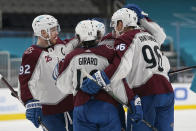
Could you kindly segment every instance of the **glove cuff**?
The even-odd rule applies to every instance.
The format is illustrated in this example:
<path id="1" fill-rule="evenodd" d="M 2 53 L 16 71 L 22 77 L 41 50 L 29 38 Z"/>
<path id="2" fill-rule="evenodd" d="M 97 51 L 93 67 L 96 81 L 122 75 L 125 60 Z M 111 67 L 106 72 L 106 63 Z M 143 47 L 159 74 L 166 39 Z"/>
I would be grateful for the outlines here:
<path id="1" fill-rule="evenodd" d="M 40 102 L 38 101 L 33 101 L 35 102 L 30 102 L 25 105 L 26 109 L 38 108 L 42 108 L 42 106 Z"/>
<path id="2" fill-rule="evenodd" d="M 106 85 L 106 83 L 102 76 L 100 71 L 98 71 L 93 75 L 95 75 L 97 83 L 102 87 L 105 87 Z"/>

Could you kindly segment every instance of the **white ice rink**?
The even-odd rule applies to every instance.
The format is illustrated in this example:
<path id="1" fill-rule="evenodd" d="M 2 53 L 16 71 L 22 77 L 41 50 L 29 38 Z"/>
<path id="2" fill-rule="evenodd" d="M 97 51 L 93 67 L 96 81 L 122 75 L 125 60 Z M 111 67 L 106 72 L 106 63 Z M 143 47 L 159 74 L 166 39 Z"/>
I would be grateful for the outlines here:
<path id="1" fill-rule="evenodd" d="M 178 110 L 176 111 L 175 112 L 175 124 L 174 131 L 196 131 L 196 122 L 195 124 L 196 118 L 196 110 Z M 26 120 L 18 120 L 16 121 L 12 121 L 0 122 L 0 131 L 41 131 L 41 129 L 36 129 L 30 121 Z"/>

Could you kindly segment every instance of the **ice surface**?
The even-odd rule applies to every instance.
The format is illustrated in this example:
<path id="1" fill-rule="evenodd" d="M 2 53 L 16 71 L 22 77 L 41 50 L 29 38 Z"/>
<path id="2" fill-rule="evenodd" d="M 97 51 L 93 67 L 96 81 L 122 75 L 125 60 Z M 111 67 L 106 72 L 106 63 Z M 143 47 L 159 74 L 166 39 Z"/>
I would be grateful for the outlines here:
<path id="1" fill-rule="evenodd" d="M 175 116 L 174 131 L 196 131 L 196 123 L 195 125 L 196 117 L 196 110 L 175 110 Z M 1 121 L 0 124 L 0 131 L 41 131 L 41 128 L 35 128 L 33 124 L 30 121 L 26 120 L 13 120 L 9 121 Z"/>

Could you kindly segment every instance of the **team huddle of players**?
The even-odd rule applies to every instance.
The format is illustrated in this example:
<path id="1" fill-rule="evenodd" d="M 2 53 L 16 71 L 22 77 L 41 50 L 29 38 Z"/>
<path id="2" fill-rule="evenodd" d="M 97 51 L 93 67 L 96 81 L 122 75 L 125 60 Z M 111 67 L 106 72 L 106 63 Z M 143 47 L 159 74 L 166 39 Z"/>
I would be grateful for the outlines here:
<path id="1" fill-rule="evenodd" d="M 105 26 L 100 19 L 90 19 L 80 21 L 75 28 L 75 38 L 62 40 L 58 36 L 60 29 L 57 19 L 50 15 L 41 15 L 36 17 L 32 24 L 34 34 L 37 38 L 37 42 L 31 46 L 24 52 L 20 69 L 19 78 L 19 95 L 26 108 L 26 118 L 32 122 L 37 127 L 44 124 L 45 130 L 54 131 L 120 131 L 124 130 L 129 131 L 150 131 L 156 129 L 159 131 L 173 131 L 174 115 L 174 96 L 173 89 L 169 81 L 168 74 L 170 67 L 169 61 L 160 50 L 161 45 L 164 41 L 166 36 L 162 28 L 156 23 L 149 19 L 148 14 L 144 13 L 142 9 L 134 4 L 129 4 L 124 7 L 114 12 L 111 21 L 110 26 L 114 30 L 105 36 Z M 125 105 L 129 107 L 127 113 L 125 113 L 123 107 Z M 152 127 L 145 123 L 148 122 Z"/>

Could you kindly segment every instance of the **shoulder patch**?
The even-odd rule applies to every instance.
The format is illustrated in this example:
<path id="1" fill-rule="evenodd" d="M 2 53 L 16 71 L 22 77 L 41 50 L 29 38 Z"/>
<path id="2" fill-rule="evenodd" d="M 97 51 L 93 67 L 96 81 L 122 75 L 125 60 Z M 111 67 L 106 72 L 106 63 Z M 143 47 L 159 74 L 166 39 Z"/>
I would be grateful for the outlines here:
<path id="1" fill-rule="evenodd" d="M 114 49 L 114 45 L 108 44 L 106 44 L 106 47 L 110 49 Z"/>
<path id="2" fill-rule="evenodd" d="M 24 53 L 25 54 L 31 54 L 34 49 L 33 47 L 30 47 L 26 49 Z"/>
<path id="3" fill-rule="evenodd" d="M 101 41 L 98 45 L 104 45 L 108 48 L 110 49 L 114 49 L 114 40 L 103 40 L 105 41 Z"/>

